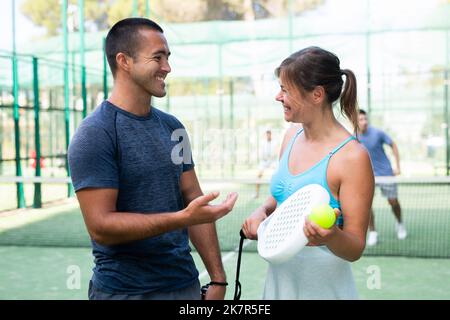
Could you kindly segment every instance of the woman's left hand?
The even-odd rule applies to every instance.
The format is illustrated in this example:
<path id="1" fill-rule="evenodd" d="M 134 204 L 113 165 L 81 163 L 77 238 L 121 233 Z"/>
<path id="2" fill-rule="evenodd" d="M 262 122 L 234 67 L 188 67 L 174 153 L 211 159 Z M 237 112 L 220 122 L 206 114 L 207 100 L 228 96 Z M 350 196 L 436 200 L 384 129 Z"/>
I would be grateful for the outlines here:
<path id="1" fill-rule="evenodd" d="M 308 217 L 305 220 L 305 224 L 303 230 L 305 235 L 308 239 L 308 246 L 317 246 L 326 244 L 335 236 L 338 231 L 337 225 L 335 223 L 330 229 L 323 228 L 314 222 L 310 221 Z M 335 208 L 334 210 L 336 215 L 336 220 L 341 213 L 339 209 Z"/>

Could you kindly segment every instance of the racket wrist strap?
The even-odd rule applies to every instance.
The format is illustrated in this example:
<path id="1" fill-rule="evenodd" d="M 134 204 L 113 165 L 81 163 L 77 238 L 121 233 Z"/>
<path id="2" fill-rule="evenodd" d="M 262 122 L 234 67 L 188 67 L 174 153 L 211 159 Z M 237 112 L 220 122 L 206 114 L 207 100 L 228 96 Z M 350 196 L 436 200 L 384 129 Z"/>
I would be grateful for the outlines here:
<path id="1" fill-rule="evenodd" d="M 208 285 L 212 286 L 210 285 L 224 286 L 228 286 L 228 282 L 220 282 L 216 281 L 212 281 L 208 283 Z"/>
<path id="2" fill-rule="evenodd" d="M 240 273 L 241 259 L 243 248 L 243 244 L 246 237 L 241 228 L 240 233 L 240 240 L 238 254 L 236 271 L 235 290 L 234 296 L 233 300 L 240 300 L 241 294 L 241 284 L 239 280 Z"/>

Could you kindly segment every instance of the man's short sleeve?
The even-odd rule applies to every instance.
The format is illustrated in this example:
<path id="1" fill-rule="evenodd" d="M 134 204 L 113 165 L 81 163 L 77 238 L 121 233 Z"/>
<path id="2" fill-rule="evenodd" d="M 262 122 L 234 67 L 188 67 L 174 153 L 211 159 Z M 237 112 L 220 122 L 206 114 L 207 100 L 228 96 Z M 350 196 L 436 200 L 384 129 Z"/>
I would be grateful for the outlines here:
<path id="1" fill-rule="evenodd" d="M 391 146 L 392 146 L 393 141 L 388 134 L 383 131 L 381 131 L 381 135 L 383 143 L 387 144 Z"/>
<path id="2" fill-rule="evenodd" d="M 82 125 L 76 132 L 69 146 L 68 155 L 69 166 L 75 191 L 90 187 L 95 188 L 119 188 L 119 172 L 116 160 L 116 154 L 115 145 L 112 139 L 103 128 L 90 125 Z"/>

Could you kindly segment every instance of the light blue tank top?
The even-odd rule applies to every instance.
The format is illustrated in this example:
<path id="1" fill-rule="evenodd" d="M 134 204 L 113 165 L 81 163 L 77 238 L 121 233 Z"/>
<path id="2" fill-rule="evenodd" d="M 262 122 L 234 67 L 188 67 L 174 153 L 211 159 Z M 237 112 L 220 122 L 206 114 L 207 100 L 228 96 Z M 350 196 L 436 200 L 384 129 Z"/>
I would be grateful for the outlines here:
<path id="1" fill-rule="evenodd" d="M 327 182 L 327 169 L 330 158 L 346 144 L 350 141 L 357 139 L 353 136 L 349 137 L 335 148 L 326 156 L 312 167 L 300 174 L 296 175 L 292 175 L 289 170 L 288 162 L 292 147 L 296 139 L 303 131 L 301 128 L 290 141 L 281 158 L 278 169 L 272 177 L 270 187 L 271 193 L 277 202 L 277 206 L 278 206 L 297 190 L 309 184 L 318 184 L 324 187 L 327 191 L 329 193 L 330 199 L 329 205 L 333 208 L 340 208 L 340 202 L 332 195 Z M 341 214 L 337 220 L 336 225 L 343 226 L 343 215 Z"/>

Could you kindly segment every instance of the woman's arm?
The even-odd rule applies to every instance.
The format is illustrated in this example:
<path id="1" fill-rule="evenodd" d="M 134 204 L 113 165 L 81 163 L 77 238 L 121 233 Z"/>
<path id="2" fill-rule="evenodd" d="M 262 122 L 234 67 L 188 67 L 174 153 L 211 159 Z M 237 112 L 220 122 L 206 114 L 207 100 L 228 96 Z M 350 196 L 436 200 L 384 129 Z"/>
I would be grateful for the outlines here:
<path id="1" fill-rule="evenodd" d="M 335 225 L 330 229 L 325 229 L 308 220 L 306 221 L 304 231 L 311 244 L 325 244 L 336 255 L 348 261 L 357 261 L 361 256 L 365 247 L 366 234 L 369 220 L 369 212 L 372 204 L 374 189 L 374 177 L 369 157 L 366 150 L 358 144 L 342 159 L 335 169 L 339 170 L 340 181 L 339 190 L 339 199 L 344 219 L 344 226 L 342 230 Z"/>

